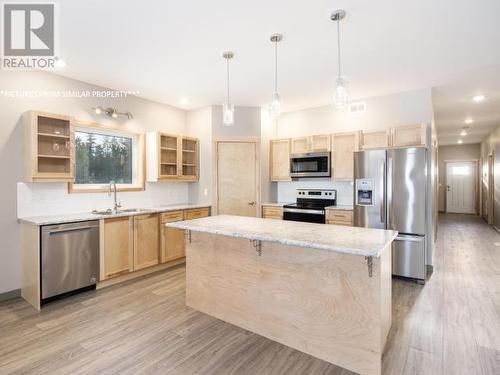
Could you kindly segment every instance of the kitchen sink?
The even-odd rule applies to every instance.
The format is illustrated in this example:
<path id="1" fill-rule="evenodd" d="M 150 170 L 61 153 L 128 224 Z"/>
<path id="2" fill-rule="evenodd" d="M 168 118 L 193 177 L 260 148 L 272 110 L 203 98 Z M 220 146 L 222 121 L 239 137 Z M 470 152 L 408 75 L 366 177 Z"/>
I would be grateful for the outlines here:
<path id="1" fill-rule="evenodd" d="M 134 213 L 151 212 L 151 210 L 149 209 L 133 208 L 129 208 L 131 209 L 120 209 L 116 211 L 112 210 L 113 209 L 101 210 L 94 210 L 93 209 L 92 214 L 103 215 L 112 215 L 126 213 Z"/>

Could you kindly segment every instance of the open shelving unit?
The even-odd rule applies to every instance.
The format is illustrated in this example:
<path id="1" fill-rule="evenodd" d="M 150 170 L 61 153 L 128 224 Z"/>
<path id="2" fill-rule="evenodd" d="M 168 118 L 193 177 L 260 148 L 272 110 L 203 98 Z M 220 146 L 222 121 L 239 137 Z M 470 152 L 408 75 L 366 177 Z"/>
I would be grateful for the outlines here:
<path id="1" fill-rule="evenodd" d="M 25 156 L 26 156 L 25 179 L 30 182 L 41 181 L 71 181 L 74 177 L 73 164 L 74 166 L 74 133 L 72 120 L 68 116 L 31 111 L 24 114 L 24 127 L 26 147 Z"/>
<path id="2" fill-rule="evenodd" d="M 157 132 L 149 132 L 146 134 L 147 174 L 147 180 L 151 182 L 167 180 L 197 181 L 199 174 L 199 140 L 195 138 L 184 137 L 177 135 L 168 134 Z"/>

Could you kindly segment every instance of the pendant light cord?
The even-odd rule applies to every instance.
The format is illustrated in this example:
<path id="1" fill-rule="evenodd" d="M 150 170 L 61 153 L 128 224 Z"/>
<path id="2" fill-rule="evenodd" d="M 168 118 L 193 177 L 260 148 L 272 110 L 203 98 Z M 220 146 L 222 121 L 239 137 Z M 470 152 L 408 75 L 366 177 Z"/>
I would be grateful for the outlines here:
<path id="1" fill-rule="evenodd" d="M 275 41 L 275 92 L 277 92 L 278 82 L 278 52 L 277 47 L 278 43 L 279 42 Z"/>
<path id="2" fill-rule="evenodd" d="M 337 36 L 338 48 L 337 52 L 338 58 L 338 77 L 340 80 L 341 76 L 341 61 L 340 42 L 340 15 L 337 20 Z"/>
<path id="3" fill-rule="evenodd" d="M 226 58 L 227 66 L 227 103 L 228 107 L 230 103 L 229 84 L 229 66 L 229 58 Z"/>

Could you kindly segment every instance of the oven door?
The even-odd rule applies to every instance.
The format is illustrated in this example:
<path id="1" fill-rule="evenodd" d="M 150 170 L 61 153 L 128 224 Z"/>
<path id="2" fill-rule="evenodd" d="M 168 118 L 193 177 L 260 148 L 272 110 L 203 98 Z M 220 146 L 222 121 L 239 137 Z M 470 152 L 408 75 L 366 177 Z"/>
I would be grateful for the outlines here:
<path id="1" fill-rule="evenodd" d="M 285 206 L 284 211 L 283 218 L 284 220 L 317 223 L 325 224 L 326 220 L 325 210 L 313 209 L 288 208 L 287 208 Z"/>
<path id="2" fill-rule="evenodd" d="M 322 152 L 320 153 L 292 154 L 290 157 L 290 177 L 331 177 L 330 158 L 330 152 Z"/>

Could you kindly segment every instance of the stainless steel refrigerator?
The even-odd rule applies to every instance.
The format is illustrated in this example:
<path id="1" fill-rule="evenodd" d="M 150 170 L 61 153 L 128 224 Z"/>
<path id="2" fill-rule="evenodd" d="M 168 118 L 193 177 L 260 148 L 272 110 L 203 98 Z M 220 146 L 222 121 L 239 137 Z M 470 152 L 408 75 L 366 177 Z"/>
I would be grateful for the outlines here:
<path id="1" fill-rule="evenodd" d="M 354 157 L 355 179 L 354 204 L 354 226 L 397 230 L 399 234 L 393 243 L 392 258 L 392 274 L 415 279 L 420 282 L 424 282 L 426 275 L 426 210 L 427 172 L 426 149 L 422 148 L 403 148 L 387 150 L 369 150 L 356 152 Z"/>

